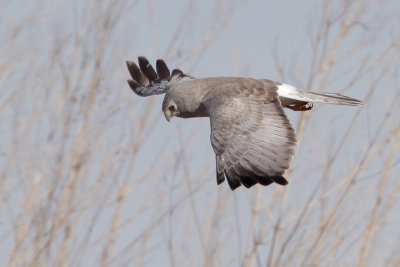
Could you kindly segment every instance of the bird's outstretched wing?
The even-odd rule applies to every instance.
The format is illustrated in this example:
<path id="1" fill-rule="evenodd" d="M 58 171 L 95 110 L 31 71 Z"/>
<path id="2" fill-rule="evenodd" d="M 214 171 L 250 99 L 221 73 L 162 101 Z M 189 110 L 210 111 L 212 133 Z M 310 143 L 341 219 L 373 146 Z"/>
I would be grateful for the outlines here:
<path id="1" fill-rule="evenodd" d="M 250 95 L 246 97 L 241 96 L 233 97 L 218 97 L 207 100 L 205 104 L 209 112 L 211 124 L 211 141 L 216 157 L 217 184 L 222 183 L 226 178 L 232 190 L 243 184 L 247 189 L 257 183 L 267 185 L 273 182 L 283 185 L 287 184 L 286 179 L 282 176 L 288 167 L 291 160 L 296 142 L 295 133 L 281 107 L 276 90 L 265 90 L 263 94 L 256 97 Z"/>
<path id="2" fill-rule="evenodd" d="M 171 81 L 178 80 L 184 77 L 191 77 L 186 75 L 179 69 L 174 69 L 171 74 L 169 69 L 164 61 L 160 59 L 157 60 L 156 65 L 156 71 L 145 57 L 138 57 L 138 61 L 139 67 L 132 61 L 127 61 L 126 63 L 132 79 L 128 79 L 128 83 L 133 92 L 140 96 L 145 97 L 153 95 L 162 94 L 166 92 L 169 88 Z"/>

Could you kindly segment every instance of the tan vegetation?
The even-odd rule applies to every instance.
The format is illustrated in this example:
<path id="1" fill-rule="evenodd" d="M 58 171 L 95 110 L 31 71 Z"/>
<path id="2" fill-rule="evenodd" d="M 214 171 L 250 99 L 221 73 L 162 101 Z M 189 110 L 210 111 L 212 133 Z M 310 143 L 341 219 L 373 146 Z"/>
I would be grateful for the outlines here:
<path id="1" fill-rule="evenodd" d="M 208 139 L 208 122 L 204 120 L 165 122 L 160 110 L 160 97 L 140 98 L 128 90 L 125 60 L 140 55 L 153 54 L 195 76 L 199 61 L 243 3 L 218 1 L 203 31 L 190 32 L 195 23 L 196 1 L 188 1 L 167 43 L 161 42 L 155 13 L 159 12 L 156 1 L 81 1 L 65 2 L 39 0 L 26 3 L 3 1 L 0 11 L 0 137 L 0 263 L 7 266 L 308 266 L 400 266 L 400 115 L 400 65 L 399 6 L 397 1 L 316 1 L 315 11 L 309 19 L 310 30 L 302 42 L 309 51 L 290 57 L 277 40 L 273 50 L 277 70 L 285 82 L 296 81 L 300 87 L 315 90 L 340 91 L 366 100 L 366 106 L 361 109 L 321 106 L 300 115 L 288 112 L 296 127 L 300 142 L 293 167 L 287 175 L 290 182 L 287 187 L 272 186 L 230 191 L 226 184 L 216 187 L 214 168 L 214 157 Z M 148 5 L 146 17 L 136 13 L 140 5 Z M 145 37 L 142 27 L 144 23 L 153 30 Z M 144 51 L 139 42 L 149 42 Z"/>

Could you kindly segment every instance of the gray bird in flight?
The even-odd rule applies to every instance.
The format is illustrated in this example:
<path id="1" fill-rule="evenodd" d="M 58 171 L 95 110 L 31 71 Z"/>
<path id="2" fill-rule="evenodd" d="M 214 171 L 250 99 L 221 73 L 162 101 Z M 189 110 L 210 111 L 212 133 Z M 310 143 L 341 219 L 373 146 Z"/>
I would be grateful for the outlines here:
<path id="1" fill-rule="evenodd" d="M 357 106 L 362 105 L 362 101 L 339 94 L 302 91 L 290 85 L 264 79 L 260 79 L 227 77 L 195 78 L 185 74 L 180 69 L 174 69 L 171 73 L 163 60 L 159 59 L 156 63 L 156 71 L 145 57 L 138 57 L 139 68 L 133 61 L 127 61 L 127 66 L 132 78 L 128 80 L 129 87 L 138 95 L 144 97 L 165 93 L 162 110 L 168 122 L 172 116 L 184 118 L 203 117 L 210 117 L 211 133 L 210 137 L 212 146 L 216 156 L 216 174 L 217 184 L 221 184 L 226 179 L 232 191 L 242 185 L 249 188 L 258 183 L 265 186 L 274 182 L 281 185 L 285 185 L 289 182 L 283 177 L 284 173 L 288 168 L 293 155 L 296 143 L 296 134 L 282 108 L 287 108 L 297 111 L 305 111 L 310 110 L 315 102 L 344 105 Z"/>

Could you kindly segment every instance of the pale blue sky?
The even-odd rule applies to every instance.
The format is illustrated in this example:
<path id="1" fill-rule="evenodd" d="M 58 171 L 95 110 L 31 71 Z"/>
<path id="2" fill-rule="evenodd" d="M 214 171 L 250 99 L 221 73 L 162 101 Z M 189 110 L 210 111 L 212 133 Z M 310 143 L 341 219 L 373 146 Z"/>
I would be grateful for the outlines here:
<path id="1" fill-rule="evenodd" d="M 100 86 L 102 97 L 116 101 L 104 101 L 104 106 L 98 110 L 98 118 L 106 117 L 115 109 L 113 120 L 104 122 L 103 137 L 99 143 L 104 154 L 135 137 L 141 112 L 151 104 L 151 118 L 155 120 L 154 126 L 148 129 L 146 142 L 138 153 L 130 183 L 133 188 L 139 183 L 139 179 L 154 166 L 167 166 L 167 173 L 164 168 L 155 169 L 145 186 L 131 196 L 124 210 L 124 219 L 128 218 L 146 201 L 152 200 L 167 187 L 173 187 L 191 176 L 195 185 L 204 184 L 200 193 L 194 195 L 199 216 L 205 224 L 215 200 L 220 195 L 226 196 L 229 189 L 226 183 L 216 187 L 214 168 L 214 156 L 209 140 L 209 119 L 195 119 L 191 120 L 173 119 L 171 123 L 166 122 L 161 112 L 162 96 L 150 98 L 138 98 L 128 88 L 125 60 L 145 56 L 153 63 L 158 58 L 165 58 L 171 69 L 177 67 L 195 77 L 222 76 L 248 76 L 285 82 L 298 87 L 305 87 L 309 81 L 313 38 L 320 24 L 320 1 L 306 0 L 265 1 L 261 0 L 226 1 L 177 1 L 150 0 L 138 2 L 137 7 L 124 9 L 108 43 L 112 48 L 107 56 L 107 68 L 111 73 Z M 316 106 L 296 156 L 292 178 L 286 190 L 288 195 L 285 213 L 289 217 L 303 206 L 308 196 L 321 176 L 329 156 L 339 145 L 340 140 L 358 110 L 352 107 Z M 48 2 L 27 28 L 16 44 L 6 42 L 0 34 L 0 39 L 3 43 L 0 59 L 17 58 L 23 49 L 26 54 L 20 68 L 35 62 L 46 62 L 52 54 L 56 42 L 77 32 L 86 16 L 85 4 L 79 1 Z M 358 68 L 363 57 L 368 63 L 393 38 L 399 37 L 396 14 L 400 14 L 400 1 L 388 1 L 389 5 L 379 8 L 380 13 L 371 12 L 345 42 L 341 48 L 346 51 L 361 43 L 363 47 L 349 54 L 336 66 L 327 80 L 328 88 L 302 88 L 307 89 L 335 92 L 343 90 Z M 339 180 L 358 164 L 393 98 L 397 96 L 399 82 L 397 69 L 393 67 L 361 113 L 340 157 L 335 163 L 332 177 Z M 196 233 L 186 231 L 194 229 L 190 203 L 187 199 L 170 219 L 156 228 L 159 235 L 150 240 L 151 251 L 146 259 L 148 266 L 161 266 L 168 262 L 165 240 L 171 223 L 176 225 L 176 249 L 193 251 L 200 248 Z M 247 239 L 255 190 L 240 189 L 229 193 L 229 200 L 239 202 L 226 208 L 226 229 L 215 242 L 240 242 L 229 238 L 230 230 L 239 231 L 243 242 Z M 160 203 L 135 221 L 129 222 L 118 239 L 115 253 L 122 256 L 116 263 L 122 265 L 127 261 L 134 262 L 129 253 L 119 251 L 143 232 L 159 213 L 168 210 L 169 203 Z M 22 123 L 29 121 L 30 106 L 41 100 L 41 95 L 61 88 L 56 85 L 45 87 L 47 74 L 54 79 L 59 79 L 52 66 L 47 66 L 34 73 L 36 83 L 31 86 L 36 93 L 31 98 L 25 97 L 21 110 Z M 12 226 L 4 207 L 19 207 L 26 191 L 22 185 L 18 195 L 0 209 L 0 236 L 4 236 L 4 241 L 0 243 L 0 265 L 3 265 L 13 239 L 10 234 Z M 13 1 L 5 6 L 0 30 L 19 21 L 28 19 L 35 7 L 35 1 L 27 2 Z M 366 197 L 374 192 L 377 181 L 369 177 L 359 189 L 360 198 L 355 198 L 353 204 L 346 207 L 346 214 L 359 214 L 361 219 L 373 200 Z M 370 86 L 383 68 L 377 64 L 373 72 L 348 90 L 345 94 L 365 100 Z M 399 232 L 392 229 L 398 225 L 399 209 L 389 219 L 385 246 L 378 247 L 384 256 L 390 253 Z M 207 31 L 219 28 L 195 66 L 187 59 L 188 51 L 199 48 Z M 4 130 L 0 132 L 1 140 L 13 140 L 14 108 L 8 108 L 3 112 Z M 105 208 L 95 227 L 93 240 L 102 236 L 112 217 L 111 204 Z M 49 102 L 42 108 L 45 114 L 41 129 L 46 133 L 56 118 L 51 117 L 58 104 Z M 272 219 L 278 212 L 278 207 L 268 207 L 276 191 L 273 186 L 261 190 L 266 210 L 270 210 Z M 187 171 L 180 165 L 176 174 L 172 170 L 177 163 L 173 161 L 183 145 L 187 146 Z M 86 266 L 94 266 L 102 249 L 93 241 L 93 247 L 87 253 Z M 97 43 L 89 30 L 82 49 L 93 50 Z M 278 72 L 274 63 L 274 50 L 282 61 L 284 68 L 283 78 Z M 365 168 L 364 176 L 382 170 L 381 161 Z M 16 72 L 0 80 L 11 85 L 25 72 Z M 185 188 L 170 195 L 169 200 L 174 203 L 187 192 Z M 4 155 L 12 154 L 12 142 L 5 142 L 0 146 Z M 296 128 L 299 118 L 299 114 L 287 110 L 288 116 Z M 185 248 L 178 247 L 184 238 L 193 238 L 193 246 Z M 130 157 L 119 163 L 122 174 L 128 168 Z M 220 10 L 229 10 L 227 19 L 221 24 L 215 16 L 226 14 Z M 176 45 L 172 45 L 177 27 L 182 27 Z M 265 244 L 259 257 L 264 261 L 269 244 Z M 377 30 L 380 20 L 387 20 L 386 28 Z M 389 125 L 384 125 L 381 135 L 388 135 Z M 310 220 L 311 225 L 320 213 L 316 212 Z M 94 165 L 93 178 L 101 167 Z M 400 119 L 393 118 L 391 124 L 400 124 Z M 23 179 L 16 170 L 14 180 Z M 89 220 L 81 219 L 82 230 Z M 12 93 L 3 91 L 3 100 Z M 393 61 L 400 59 L 398 51 L 393 57 Z M 63 56 L 69 56 L 68 43 Z M 32 151 L 49 148 L 29 147 Z M 338 31 L 338 25 L 334 25 L 333 35 Z M 229 247 L 220 253 L 230 254 Z M 30 46 L 34 54 L 25 52 Z M 398 152 L 394 157 L 396 162 L 400 157 Z M 115 102 L 120 103 L 119 107 L 111 106 Z M 83 114 L 76 114 L 78 122 Z M 193 260 L 180 257 L 189 263 Z M 232 257 L 236 264 L 239 257 Z M 385 150 L 373 153 L 389 153 Z"/>

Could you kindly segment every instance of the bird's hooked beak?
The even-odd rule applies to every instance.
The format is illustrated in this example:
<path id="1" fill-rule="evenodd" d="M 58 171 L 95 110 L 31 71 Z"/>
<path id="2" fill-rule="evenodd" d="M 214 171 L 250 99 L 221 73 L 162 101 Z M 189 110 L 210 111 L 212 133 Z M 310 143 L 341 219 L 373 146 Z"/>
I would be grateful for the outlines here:
<path id="1" fill-rule="evenodd" d="M 170 120 L 172 116 L 172 112 L 170 110 L 166 110 L 164 113 L 164 115 L 167 121 L 170 122 Z"/>
<path id="2" fill-rule="evenodd" d="M 171 117 L 176 116 L 177 114 L 177 106 L 174 102 L 170 101 L 171 102 L 166 102 L 163 103 L 163 107 L 162 109 L 165 117 L 168 122 L 170 122 Z M 167 103 L 169 104 L 167 105 L 166 103 Z"/>

